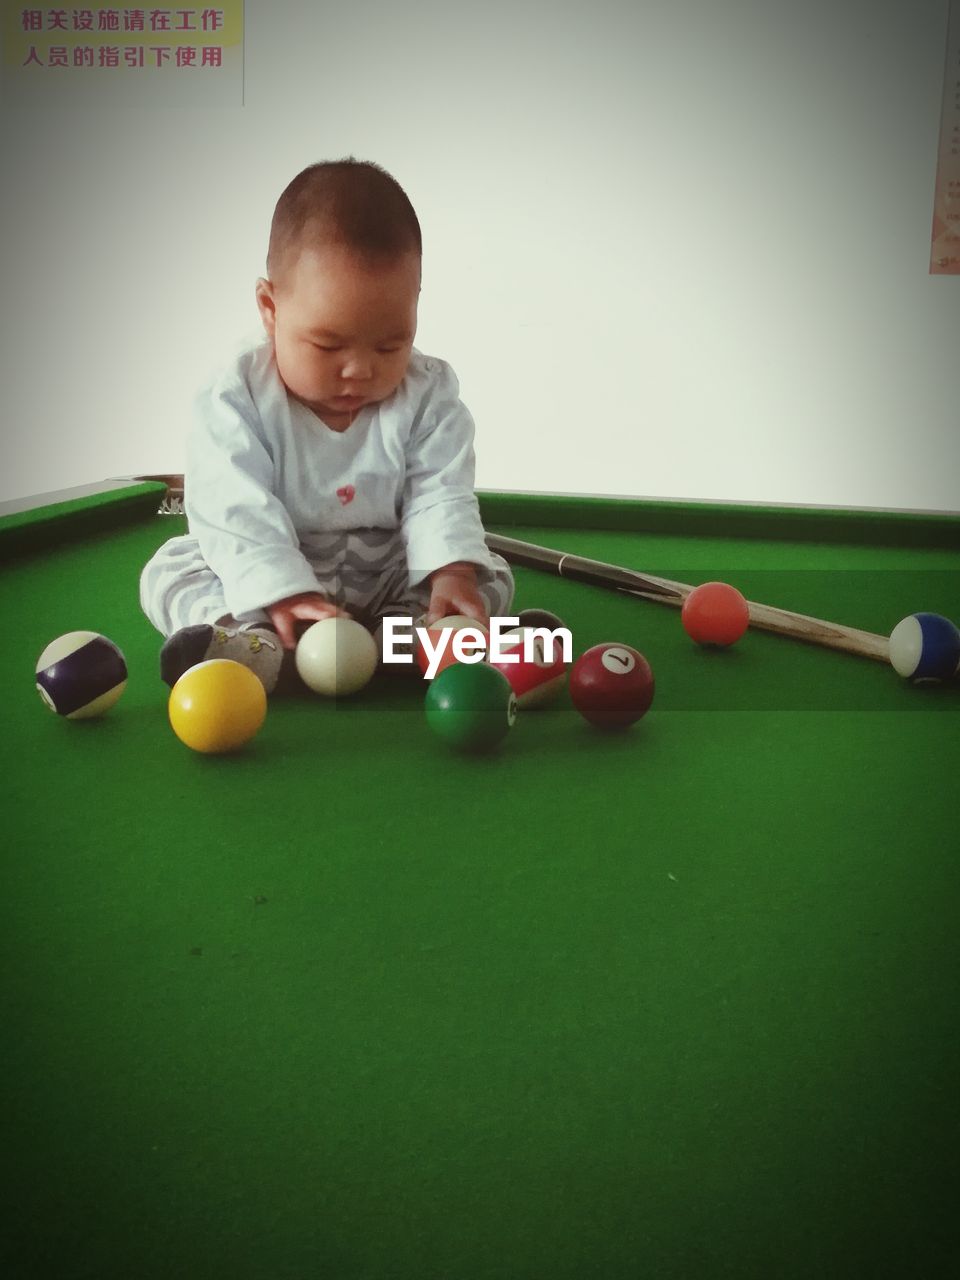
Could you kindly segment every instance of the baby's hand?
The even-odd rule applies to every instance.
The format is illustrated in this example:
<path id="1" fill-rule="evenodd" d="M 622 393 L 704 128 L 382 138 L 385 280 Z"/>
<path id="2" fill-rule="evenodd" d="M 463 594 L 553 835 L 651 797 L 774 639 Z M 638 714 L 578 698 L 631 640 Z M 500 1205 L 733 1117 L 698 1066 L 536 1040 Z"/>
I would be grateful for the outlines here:
<path id="1" fill-rule="evenodd" d="M 477 588 L 475 568 L 469 564 L 453 564 L 436 571 L 430 576 L 431 586 L 431 596 L 426 621 L 429 625 L 441 618 L 456 615 L 468 616 L 488 628 L 489 619 L 484 601 Z"/>
<path id="2" fill-rule="evenodd" d="M 333 604 L 319 593 L 302 593 L 267 606 L 267 611 L 285 649 L 292 650 L 296 648 L 298 637 L 296 622 L 303 621 L 311 623 L 335 616 L 349 616 L 346 611 Z"/>

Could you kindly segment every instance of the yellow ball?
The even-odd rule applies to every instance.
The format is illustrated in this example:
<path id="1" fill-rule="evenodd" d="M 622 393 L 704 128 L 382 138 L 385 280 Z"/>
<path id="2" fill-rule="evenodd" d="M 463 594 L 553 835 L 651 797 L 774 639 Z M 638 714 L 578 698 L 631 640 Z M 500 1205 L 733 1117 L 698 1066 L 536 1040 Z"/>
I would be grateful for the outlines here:
<path id="1" fill-rule="evenodd" d="M 195 751 L 211 754 L 225 753 L 239 749 L 259 731 L 266 717 L 267 699 L 262 681 L 248 668 L 228 659 L 212 659 L 195 665 L 182 674 L 171 691 L 168 706 L 169 719 L 174 732 L 184 744 Z"/>

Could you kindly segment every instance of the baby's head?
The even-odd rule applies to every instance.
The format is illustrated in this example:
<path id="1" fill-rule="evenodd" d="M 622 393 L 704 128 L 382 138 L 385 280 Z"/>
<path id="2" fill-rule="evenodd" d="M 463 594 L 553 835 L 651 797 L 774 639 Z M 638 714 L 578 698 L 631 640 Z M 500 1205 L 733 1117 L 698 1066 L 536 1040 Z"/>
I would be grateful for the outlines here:
<path id="1" fill-rule="evenodd" d="M 273 342 L 279 372 L 289 392 L 335 429 L 346 429 L 363 405 L 379 402 L 393 393 L 405 375 L 416 330 L 421 273 L 421 232 L 414 209 L 399 184 L 378 166 L 351 158 L 312 165 L 300 173 L 281 194 L 273 216 L 267 262 L 267 279 L 257 280 L 256 299 L 264 327 Z"/>

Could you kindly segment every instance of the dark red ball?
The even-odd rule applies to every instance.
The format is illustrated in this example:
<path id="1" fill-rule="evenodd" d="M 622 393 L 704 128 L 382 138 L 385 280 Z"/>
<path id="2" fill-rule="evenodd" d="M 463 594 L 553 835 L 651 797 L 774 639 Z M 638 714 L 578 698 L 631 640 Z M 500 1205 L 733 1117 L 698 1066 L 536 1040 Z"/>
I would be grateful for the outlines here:
<path id="1" fill-rule="evenodd" d="M 569 680 L 571 697 L 576 710 L 589 722 L 602 728 L 623 728 L 639 720 L 651 706 L 655 688 L 653 673 L 645 657 L 634 648 L 620 643 L 605 643 L 594 646 L 583 653 L 573 666 Z"/>

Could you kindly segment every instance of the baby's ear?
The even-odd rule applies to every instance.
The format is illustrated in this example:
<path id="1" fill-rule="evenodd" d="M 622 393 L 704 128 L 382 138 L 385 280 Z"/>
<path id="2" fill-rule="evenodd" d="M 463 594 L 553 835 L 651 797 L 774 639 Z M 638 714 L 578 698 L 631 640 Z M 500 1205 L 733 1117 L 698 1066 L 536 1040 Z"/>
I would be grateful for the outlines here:
<path id="1" fill-rule="evenodd" d="M 272 283 L 264 278 L 259 278 L 256 283 L 255 292 L 257 306 L 265 329 L 269 336 L 273 336 L 274 332 L 276 316 L 276 305 Z"/>

